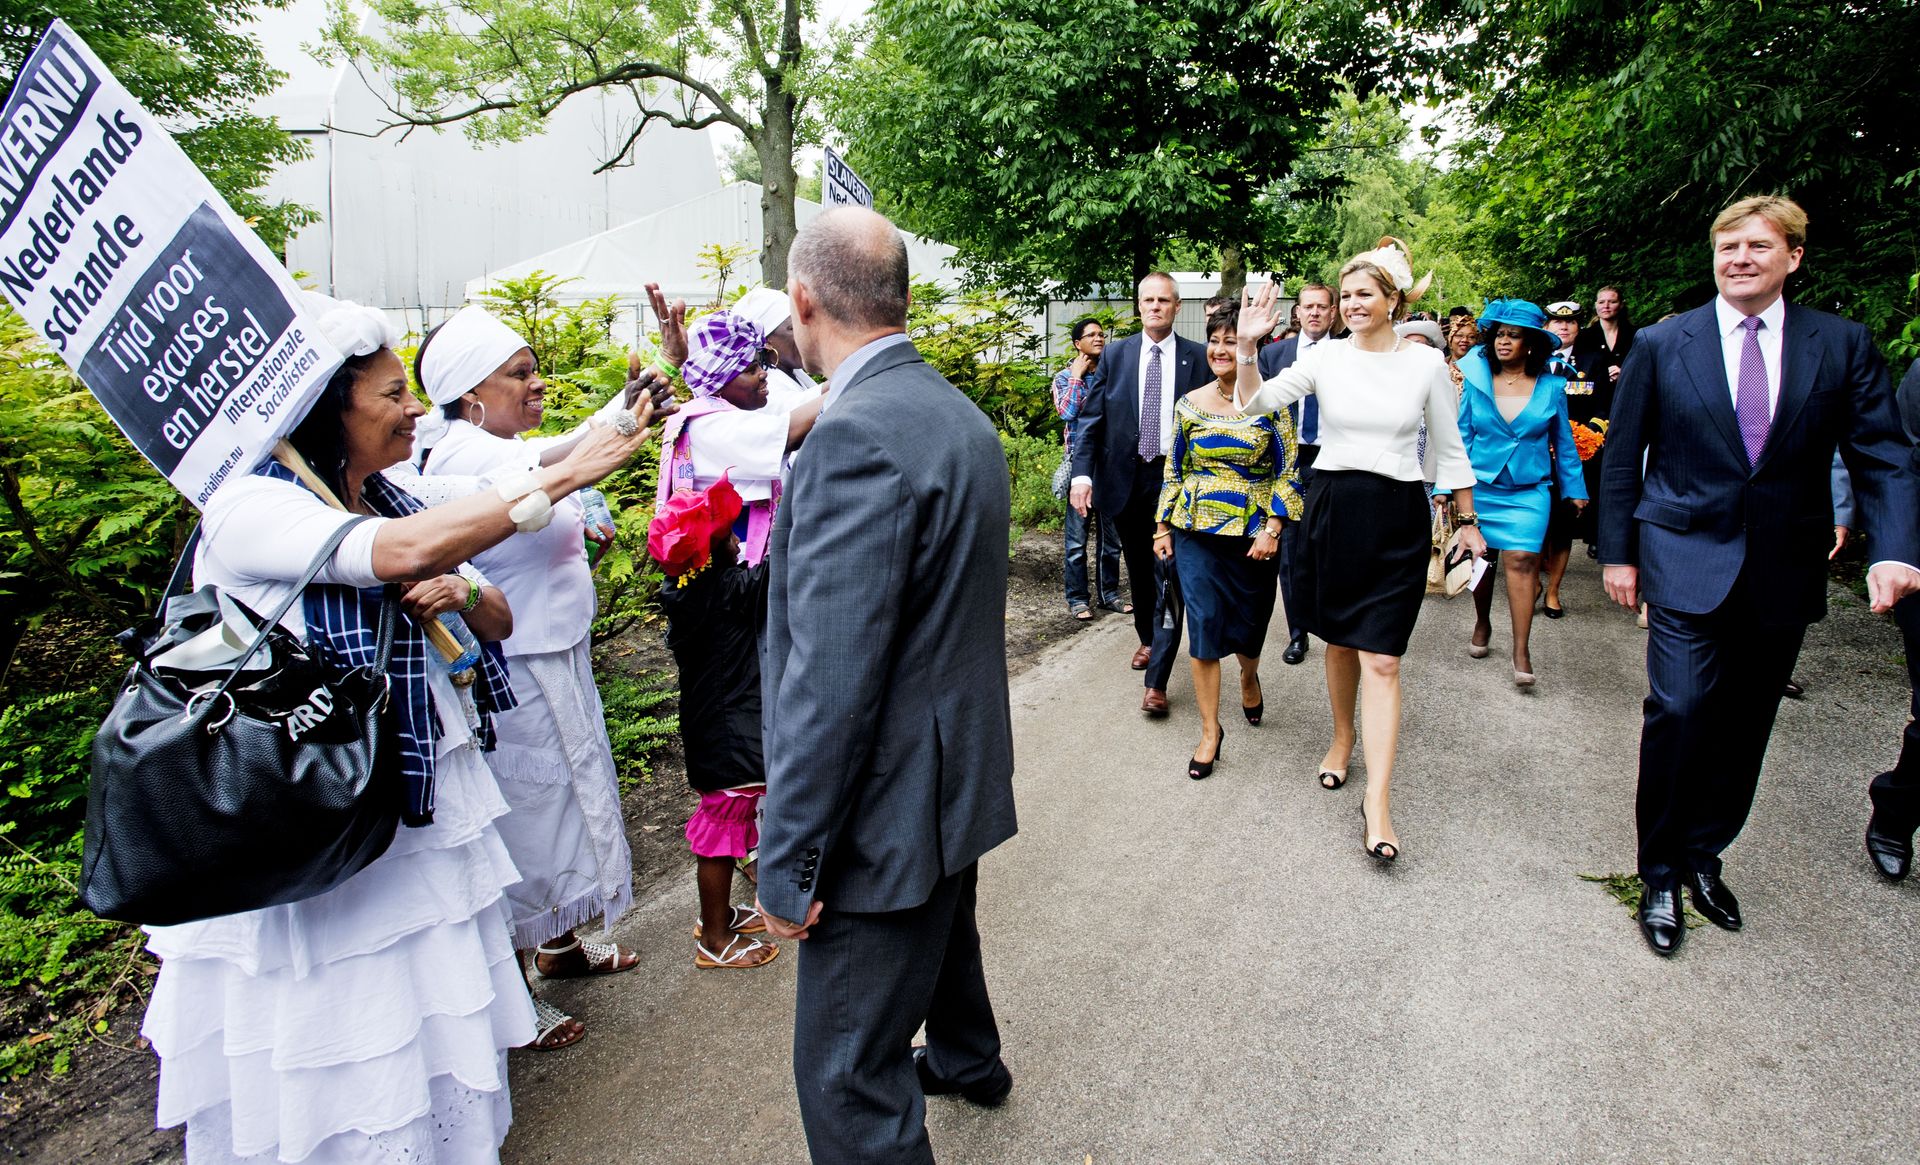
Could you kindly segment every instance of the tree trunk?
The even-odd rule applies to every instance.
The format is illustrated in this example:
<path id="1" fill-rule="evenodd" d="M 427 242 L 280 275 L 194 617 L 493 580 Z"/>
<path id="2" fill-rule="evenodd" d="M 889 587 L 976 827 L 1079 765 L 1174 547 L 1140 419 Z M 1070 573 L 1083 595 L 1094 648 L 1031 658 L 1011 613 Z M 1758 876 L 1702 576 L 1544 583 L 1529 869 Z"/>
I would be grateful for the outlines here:
<path id="1" fill-rule="evenodd" d="M 1221 282 L 1220 291 L 1221 296 L 1240 297 L 1246 283 L 1247 275 L 1244 265 L 1242 249 L 1237 245 L 1221 245 L 1218 253 Z"/>
<path id="2" fill-rule="evenodd" d="M 781 84 L 777 73 L 766 77 L 767 95 L 759 128 L 749 136 L 761 164 L 762 181 L 763 249 L 761 255 L 762 280 L 766 286 L 782 290 L 786 286 L 788 253 L 797 229 L 795 200 L 797 179 L 794 157 L 795 117 L 796 102 Z"/>

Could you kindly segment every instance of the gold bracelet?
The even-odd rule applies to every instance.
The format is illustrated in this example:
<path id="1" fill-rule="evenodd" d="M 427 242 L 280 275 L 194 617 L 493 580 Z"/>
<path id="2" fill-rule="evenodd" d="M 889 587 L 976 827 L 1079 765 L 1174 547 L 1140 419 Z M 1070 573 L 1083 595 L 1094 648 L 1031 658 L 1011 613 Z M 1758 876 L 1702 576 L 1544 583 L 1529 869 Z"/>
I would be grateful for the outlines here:
<path id="1" fill-rule="evenodd" d="M 1157 532 L 1153 537 L 1154 542 L 1163 539 L 1171 539 L 1173 535 L 1172 531 Z"/>
<path id="2" fill-rule="evenodd" d="M 1471 512 L 1466 513 L 1456 513 L 1453 518 L 1454 525 L 1459 526 L 1477 526 L 1478 522 L 1478 518 L 1477 513 Z"/>

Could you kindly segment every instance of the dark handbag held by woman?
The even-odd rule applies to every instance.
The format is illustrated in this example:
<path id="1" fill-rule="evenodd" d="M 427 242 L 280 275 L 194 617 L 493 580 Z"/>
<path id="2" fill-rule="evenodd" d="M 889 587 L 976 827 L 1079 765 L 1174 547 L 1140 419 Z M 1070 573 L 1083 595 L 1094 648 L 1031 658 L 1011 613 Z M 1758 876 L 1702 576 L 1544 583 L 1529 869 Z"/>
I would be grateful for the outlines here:
<path id="1" fill-rule="evenodd" d="M 393 838 L 403 800 L 387 675 L 399 603 L 389 587 L 380 615 L 376 664 L 339 673 L 278 625 L 362 516 L 344 523 L 327 541 L 279 609 L 263 620 L 212 586 L 178 595 L 194 550 L 190 541 L 156 619 L 121 634 L 119 641 L 136 659 L 95 739 L 83 847 L 81 900 L 100 917 L 151 925 L 169 925 L 297 901 L 332 889 L 381 855 Z M 203 661 L 219 655 L 222 641 L 234 646 L 215 667 Z"/>

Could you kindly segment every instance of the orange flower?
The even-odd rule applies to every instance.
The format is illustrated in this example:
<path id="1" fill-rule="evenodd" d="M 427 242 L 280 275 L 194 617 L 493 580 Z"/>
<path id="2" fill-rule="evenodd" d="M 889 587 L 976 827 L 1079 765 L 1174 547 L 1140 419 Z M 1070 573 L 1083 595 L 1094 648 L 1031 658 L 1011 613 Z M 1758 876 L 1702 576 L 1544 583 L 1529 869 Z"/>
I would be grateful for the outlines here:
<path id="1" fill-rule="evenodd" d="M 1579 422 L 1570 422 L 1572 433 L 1579 459 L 1584 462 L 1590 460 L 1599 449 L 1605 444 L 1605 435 L 1603 430 L 1592 428 Z"/>

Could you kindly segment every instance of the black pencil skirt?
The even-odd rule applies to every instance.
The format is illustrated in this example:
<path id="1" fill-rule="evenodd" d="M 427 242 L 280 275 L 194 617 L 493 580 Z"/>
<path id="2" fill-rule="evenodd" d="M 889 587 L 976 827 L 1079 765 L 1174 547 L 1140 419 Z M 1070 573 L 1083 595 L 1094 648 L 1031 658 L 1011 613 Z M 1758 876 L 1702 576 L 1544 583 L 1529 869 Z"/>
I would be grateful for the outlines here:
<path id="1" fill-rule="evenodd" d="M 1317 469 L 1300 529 L 1288 530 L 1286 537 L 1299 539 L 1292 549 L 1292 591 L 1299 609 L 1293 625 L 1331 644 L 1384 655 L 1404 656 L 1421 607 L 1431 546 L 1431 510 L 1421 482 L 1402 481 L 1367 472 Z"/>

